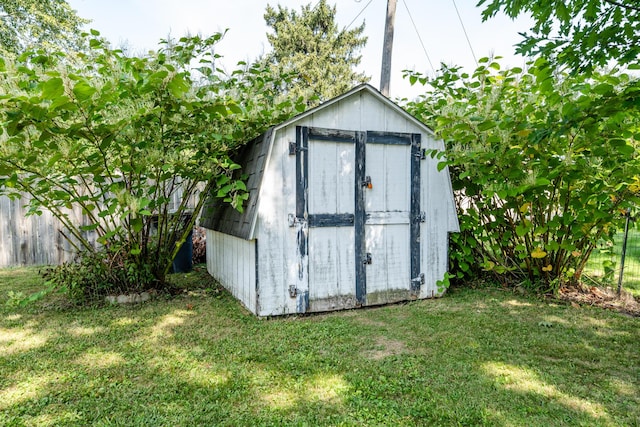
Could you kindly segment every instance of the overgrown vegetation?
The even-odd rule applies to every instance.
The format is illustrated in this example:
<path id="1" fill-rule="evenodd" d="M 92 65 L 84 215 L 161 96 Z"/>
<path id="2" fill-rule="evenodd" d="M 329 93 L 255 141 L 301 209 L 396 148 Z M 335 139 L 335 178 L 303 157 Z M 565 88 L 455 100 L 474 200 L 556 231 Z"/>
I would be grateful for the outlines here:
<path id="1" fill-rule="evenodd" d="M 598 242 L 611 241 L 624 220 L 623 213 L 626 208 L 637 205 L 640 164 L 637 154 L 640 124 L 640 115 L 631 106 L 640 103 L 637 80 L 625 74 L 594 74 L 590 77 L 562 75 L 541 58 L 524 70 L 518 68 L 502 70 L 498 62 L 485 58 L 471 76 L 458 68 L 446 68 L 432 81 L 414 73 L 408 78 L 427 85 L 426 93 L 407 107 L 413 114 L 431 125 L 447 143 L 446 163 L 451 169 L 462 233 L 452 236 L 453 268 L 459 278 L 472 278 L 487 273 L 504 283 L 519 284 L 549 292 L 564 284 L 578 283 L 588 259 Z M 445 154 L 432 152 L 435 157 Z"/>
<path id="2" fill-rule="evenodd" d="M 523 40 L 517 46 L 516 52 L 531 57 L 541 56 L 549 59 L 559 67 L 566 67 L 574 74 L 588 74 L 614 64 L 638 69 L 640 65 L 640 7 L 637 0 L 569 0 L 556 2 L 544 0 L 479 0 L 477 5 L 482 8 L 483 21 L 501 12 L 512 18 L 525 14 L 532 18 L 533 24 L 528 33 L 522 32 Z"/>
<path id="3" fill-rule="evenodd" d="M 210 190 L 240 210 L 248 195 L 240 176 L 232 174 L 240 167 L 229 160 L 234 148 L 297 111 L 303 101 L 275 102 L 277 92 L 267 71 L 258 65 L 248 66 L 227 75 L 212 67 L 211 47 L 224 36 L 218 33 L 208 38 L 190 37 L 166 42 L 161 50 L 142 56 L 127 56 L 104 43 L 95 30 L 87 37 L 90 50 L 75 57 L 42 51 L 27 52 L 14 59 L 0 59 L 0 119 L 3 123 L 0 150 L 0 193 L 13 197 L 29 196 L 29 214 L 38 214 L 44 209 L 51 211 L 65 226 L 64 235 L 78 252 L 80 263 L 61 267 L 49 275 L 50 281 L 78 298 L 88 298 L 116 292 L 135 292 L 151 288 L 162 288 L 174 257 L 192 228 Z"/>
<path id="4" fill-rule="evenodd" d="M 460 425 L 593 426 L 634 425 L 640 417 L 640 357 L 636 349 L 640 338 L 637 319 L 590 307 L 578 308 L 550 303 L 495 288 L 452 289 L 445 298 L 371 309 L 333 313 L 300 318 L 257 319 L 242 308 L 229 294 L 219 289 L 203 271 L 173 276 L 187 292 L 172 298 L 159 297 L 142 305 L 67 309 L 53 294 L 25 309 L 5 305 L 7 292 L 29 292 L 42 286 L 36 270 L 9 269 L 0 273 L 0 425 L 78 426 L 93 425 L 389 425 L 406 426 L 425 425 L 456 426 Z"/>
<path id="5" fill-rule="evenodd" d="M 599 283 L 617 289 L 618 281 L 620 274 L 622 248 L 624 239 L 624 232 L 618 232 L 614 237 L 613 242 L 605 241 L 599 242 L 596 248 L 593 252 L 585 268 L 585 274 L 589 276 L 595 283 Z M 637 297 L 640 297 L 640 232 L 637 227 L 633 222 L 630 227 L 625 255 L 623 277 L 621 288 Z"/>
<path id="6" fill-rule="evenodd" d="M 89 21 L 79 17 L 66 1 L 60 0 L 0 0 L 0 55 L 18 55 L 31 47 L 36 46 L 50 51 L 62 49 L 66 51 L 75 51 L 82 48 L 83 44 L 80 36 L 80 28 Z"/>

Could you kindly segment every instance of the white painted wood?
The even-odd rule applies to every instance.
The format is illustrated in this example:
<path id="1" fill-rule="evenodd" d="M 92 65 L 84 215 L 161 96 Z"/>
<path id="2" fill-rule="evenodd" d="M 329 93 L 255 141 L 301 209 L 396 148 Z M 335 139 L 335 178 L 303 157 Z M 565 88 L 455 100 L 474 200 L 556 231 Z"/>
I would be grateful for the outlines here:
<path id="1" fill-rule="evenodd" d="M 365 190 L 365 206 L 369 220 L 365 223 L 366 249 L 372 255 L 372 263 L 366 267 L 366 280 L 368 300 L 388 302 L 392 298 L 388 293 L 393 290 L 409 290 L 411 282 L 410 271 L 410 227 L 409 223 L 410 211 L 410 146 L 406 145 L 371 144 L 366 145 L 366 174 L 371 176 L 372 188 Z"/>
<path id="2" fill-rule="evenodd" d="M 411 282 L 410 271 L 410 261 L 409 228 L 408 224 L 390 224 L 386 225 L 369 225 L 365 226 L 366 234 L 366 244 L 367 252 L 371 253 L 372 262 L 366 268 L 367 301 L 377 301 L 390 302 L 387 298 L 380 295 L 391 291 L 402 290 L 409 290 Z"/>
<path id="3" fill-rule="evenodd" d="M 366 151 L 366 175 L 371 176 L 372 188 L 365 190 L 366 200 L 365 205 L 367 213 L 386 212 L 408 212 L 410 208 L 410 145 L 367 144 Z"/>
<path id="4" fill-rule="evenodd" d="M 437 167 L 440 160 L 428 157 L 421 162 L 422 171 L 421 182 L 422 189 L 421 196 L 421 208 L 426 217 L 426 222 L 421 225 L 421 261 L 422 271 L 425 275 L 425 282 L 421 289 L 420 298 L 428 298 L 440 295 L 444 289 L 439 289 L 437 282 L 443 279 L 444 275 L 448 269 L 448 261 L 449 233 L 459 231 L 459 227 L 455 208 L 448 169 L 438 172 Z M 442 142 L 423 134 L 423 147 L 429 148 L 444 149 Z"/>
<path id="5" fill-rule="evenodd" d="M 390 212 L 368 212 L 365 224 L 370 225 L 400 224 L 410 224 L 410 211 L 392 211 Z"/>
<path id="6" fill-rule="evenodd" d="M 355 143 L 318 140 L 310 139 L 309 144 L 309 182 L 308 186 L 309 214 L 354 214 L 355 206 Z M 309 270 L 308 283 L 310 301 L 333 300 L 333 304 L 339 304 L 337 297 L 355 294 L 355 245 L 354 226 L 348 227 L 317 227 L 308 229 L 309 257 Z"/>
<path id="7" fill-rule="evenodd" d="M 354 227 L 323 227 L 321 228 L 310 228 L 309 233 L 309 253 L 310 257 L 309 270 L 309 292 L 310 300 L 319 300 L 355 294 L 355 268 Z"/>
<path id="8" fill-rule="evenodd" d="M 385 117 L 387 113 L 387 108 L 376 99 L 370 93 L 361 93 L 359 96 L 360 103 L 359 120 L 359 129 L 363 130 L 384 131 L 388 130 L 384 126 L 386 122 Z"/>
<path id="9" fill-rule="evenodd" d="M 257 315 L 255 292 L 255 275 L 250 273 L 256 269 L 255 260 L 255 240 L 246 240 L 207 229 L 206 234 L 207 258 L 207 271 L 249 310 Z"/>
<path id="10" fill-rule="evenodd" d="M 333 214 L 354 213 L 355 150 L 355 145 L 351 143 L 340 143 L 328 141 L 311 140 L 309 150 L 309 214 Z"/>
<path id="11" fill-rule="evenodd" d="M 257 297 L 259 315 L 263 316 L 296 313 L 296 299 L 290 297 L 288 289 L 290 285 L 297 286 L 299 268 L 297 256 L 297 229 L 288 225 L 288 214 L 295 214 L 295 178 L 296 172 L 295 157 L 288 154 L 289 141 L 295 141 L 295 124 L 281 129 L 274 133 L 273 145 L 266 163 L 259 199 L 257 224 L 255 229 L 258 245 L 258 281 L 259 291 Z"/>

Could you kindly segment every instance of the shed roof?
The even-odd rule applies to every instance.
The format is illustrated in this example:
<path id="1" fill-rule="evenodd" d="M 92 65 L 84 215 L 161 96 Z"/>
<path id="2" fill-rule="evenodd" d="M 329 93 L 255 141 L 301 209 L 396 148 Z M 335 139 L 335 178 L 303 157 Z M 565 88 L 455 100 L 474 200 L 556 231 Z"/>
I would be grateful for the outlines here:
<path id="1" fill-rule="evenodd" d="M 200 223 L 203 227 L 248 240 L 251 239 L 257 214 L 259 194 L 268 154 L 273 141 L 273 135 L 280 129 L 297 122 L 319 111 L 361 92 L 367 92 L 422 129 L 428 134 L 433 135 L 433 131 L 394 102 L 390 100 L 369 84 L 362 84 L 341 95 L 336 97 L 270 128 L 266 132 L 247 143 L 233 160 L 242 167 L 242 172 L 248 175 L 247 188 L 249 195 L 248 202 L 243 212 L 239 212 L 227 203 L 223 202 L 211 194 L 203 210 Z"/>
<path id="2" fill-rule="evenodd" d="M 248 175 L 246 184 L 249 195 L 248 201 L 242 214 L 228 203 L 224 203 L 212 194 L 209 195 L 201 216 L 200 225 L 204 227 L 249 240 L 253 223 L 253 219 L 257 210 L 259 192 L 266 161 L 274 128 L 273 127 L 243 146 L 234 161 L 240 165 L 242 172 Z"/>

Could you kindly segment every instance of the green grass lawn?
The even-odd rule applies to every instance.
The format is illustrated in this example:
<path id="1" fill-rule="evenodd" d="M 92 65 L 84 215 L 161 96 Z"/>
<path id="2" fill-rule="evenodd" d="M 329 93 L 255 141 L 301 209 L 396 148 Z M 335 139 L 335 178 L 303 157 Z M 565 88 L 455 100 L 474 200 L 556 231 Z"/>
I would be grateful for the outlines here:
<path id="1" fill-rule="evenodd" d="M 35 269 L 0 270 L 0 426 L 59 426 L 114 425 L 121 426 L 394 425 L 605 426 L 640 425 L 640 319 L 595 308 L 574 308 L 493 288 L 452 290 L 444 298 L 378 308 L 302 317 L 256 319 L 201 271 L 178 277 L 192 291 L 173 298 L 160 297 L 141 305 L 71 308 L 54 296 L 24 309 L 6 305 L 8 291 L 36 290 L 39 279 Z"/>
<path id="2" fill-rule="evenodd" d="M 605 285 L 617 288 L 620 270 L 621 256 L 624 233 L 620 232 L 615 236 L 615 245 L 611 246 L 602 245 L 593 252 L 585 269 L 586 275 Z M 622 288 L 636 297 L 640 297 L 640 231 L 636 228 L 630 228 L 627 242 L 627 246 L 623 276 Z"/>

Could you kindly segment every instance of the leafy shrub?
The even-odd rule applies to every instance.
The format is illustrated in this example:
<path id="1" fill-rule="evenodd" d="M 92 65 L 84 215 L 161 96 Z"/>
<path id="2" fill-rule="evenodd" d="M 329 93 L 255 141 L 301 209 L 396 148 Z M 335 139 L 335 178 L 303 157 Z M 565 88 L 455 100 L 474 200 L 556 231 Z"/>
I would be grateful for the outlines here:
<path id="1" fill-rule="evenodd" d="M 79 302 L 86 302 L 96 300 L 108 295 L 127 293 L 140 292 L 154 288 L 161 288 L 166 285 L 158 281 L 148 264 L 141 259 L 134 256 L 122 248 L 113 248 L 109 250 L 86 252 L 79 254 L 75 262 L 66 263 L 46 270 L 43 275 L 52 287 L 68 295 L 70 299 Z"/>
<path id="2" fill-rule="evenodd" d="M 215 60 L 212 47 L 224 36 L 220 33 L 204 38 L 198 36 L 167 42 L 158 51 L 139 56 L 129 56 L 111 47 L 92 29 L 88 42 L 90 49 L 75 56 L 64 56 L 59 52 L 29 51 L 15 58 L 0 58 L 0 119 L 2 123 L 0 151 L 0 194 L 15 198 L 29 194 L 29 214 L 38 214 L 47 209 L 64 225 L 63 235 L 79 255 L 79 261 L 50 270 L 49 278 L 75 298 L 83 299 L 114 292 L 132 292 L 163 284 L 181 245 L 192 228 L 209 194 L 213 194 L 240 210 L 248 197 L 245 184 L 233 172 L 241 167 L 230 160 L 230 154 L 240 145 L 304 107 L 304 100 L 274 103 L 280 88 L 268 69 L 259 64 L 246 65 L 228 75 L 212 66 Z"/>
<path id="3" fill-rule="evenodd" d="M 589 257 L 599 241 L 610 241 L 623 220 L 623 211 L 639 201 L 634 186 L 640 171 L 640 162 L 637 155 L 640 124 L 638 108 L 639 81 L 624 74 L 595 74 L 591 77 L 562 75 L 540 59 L 526 69 L 501 70 L 500 65 L 485 58 L 471 76 L 457 68 L 444 68 L 441 75 L 431 81 L 413 74 L 409 79 L 430 85 L 427 93 L 408 107 L 411 112 L 434 128 L 447 144 L 447 153 L 431 152 L 450 167 L 462 233 L 452 236 L 452 269 L 458 277 L 471 277 L 487 274 L 506 284 L 520 284 L 546 292 L 557 290 L 562 284 L 578 282 Z"/>

